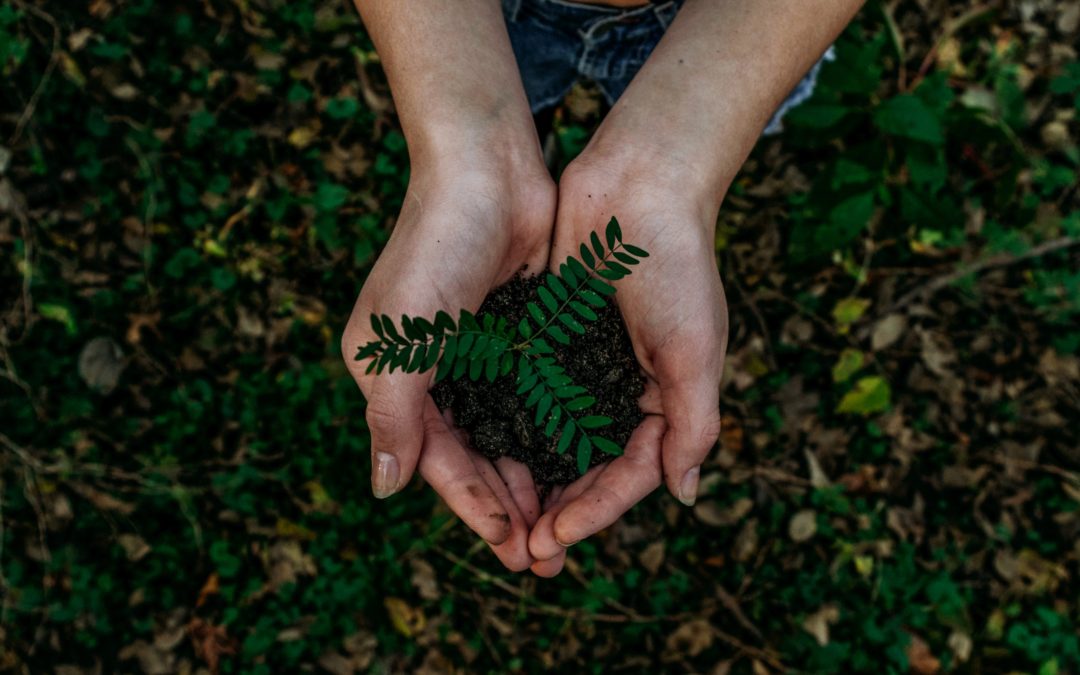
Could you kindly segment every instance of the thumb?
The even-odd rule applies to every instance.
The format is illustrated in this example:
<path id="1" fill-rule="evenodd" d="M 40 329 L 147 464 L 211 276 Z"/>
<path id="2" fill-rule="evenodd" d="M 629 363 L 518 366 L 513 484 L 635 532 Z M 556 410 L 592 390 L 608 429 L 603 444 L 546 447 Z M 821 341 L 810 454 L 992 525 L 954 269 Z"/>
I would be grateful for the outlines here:
<path id="1" fill-rule="evenodd" d="M 377 382 L 363 388 L 367 397 L 366 419 L 371 438 L 372 462 L 371 482 L 374 496 L 381 499 L 394 494 L 407 484 L 417 465 L 424 437 L 423 413 L 427 396 L 427 378 L 401 373 L 380 375 Z"/>
<path id="2" fill-rule="evenodd" d="M 677 373 L 675 377 L 662 378 L 660 382 L 661 400 L 668 427 L 662 441 L 662 463 L 665 483 L 674 496 L 689 507 L 696 499 L 701 466 L 718 439 L 721 427 L 721 419 L 719 409 L 719 380 L 699 371 L 694 373 Z"/>

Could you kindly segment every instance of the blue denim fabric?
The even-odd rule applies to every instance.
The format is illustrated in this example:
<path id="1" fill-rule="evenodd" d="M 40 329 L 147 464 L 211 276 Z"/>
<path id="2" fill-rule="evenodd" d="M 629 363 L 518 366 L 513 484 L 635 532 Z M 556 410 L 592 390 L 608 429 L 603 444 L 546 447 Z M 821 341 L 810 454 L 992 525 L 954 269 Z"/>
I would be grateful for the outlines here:
<path id="1" fill-rule="evenodd" d="M 679 10 L 684 0 L 659 1 L 628 9 L 563 0 L 502 0 L 509 35 L 533 113 L 558 104 L 578 79 L 588 78 L 598 85 L 609 104 L 613 104 L 622 94 L 661 38 Z M 821 65 L 820 60 L 786 99 L 765 129 L 767 135 L 782 130 L 781 120 L 784 113 L 811 95 Z M 821 61 L 833 60 L 831 47 Z"/>

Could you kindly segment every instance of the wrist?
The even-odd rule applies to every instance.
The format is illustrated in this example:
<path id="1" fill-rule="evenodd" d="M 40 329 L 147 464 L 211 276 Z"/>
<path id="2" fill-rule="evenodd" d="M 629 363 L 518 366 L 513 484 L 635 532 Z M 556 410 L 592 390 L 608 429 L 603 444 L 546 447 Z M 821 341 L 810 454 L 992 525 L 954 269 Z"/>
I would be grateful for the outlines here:
<path id="1" fill-rule="evenodd" d="M 521 105 L 496 104 L 480 109 L 463 110 L 451 115 L 431 114 L 414 121 L 402 120 L 402 127 L 408 144 L 410 159 L 414 169 L 445 166 L 452 172 L 454 165 L 485 166 L 497 171 L 543 167 L 542 152 L 533 122 L 526 103 L 522 100 Z"/>
<path id="2" fill-rule="evenodd" d="M 642 188 L 661 194 L 676 196 L 680 203 L 689 203 L 706 215 L 711 225 L 715 225 L 715 216 L 726 192 L 738 170 L 739 165 L 731 166 L 722 153 L 710 152 L 702 139 L 704 131 L 675 124 L 664 114 L 618 116 L 614 109 L 601 126 L 582 155 L 585 163 L 599 163 L 621 173 L 624 180 L 639 183 Z"/>

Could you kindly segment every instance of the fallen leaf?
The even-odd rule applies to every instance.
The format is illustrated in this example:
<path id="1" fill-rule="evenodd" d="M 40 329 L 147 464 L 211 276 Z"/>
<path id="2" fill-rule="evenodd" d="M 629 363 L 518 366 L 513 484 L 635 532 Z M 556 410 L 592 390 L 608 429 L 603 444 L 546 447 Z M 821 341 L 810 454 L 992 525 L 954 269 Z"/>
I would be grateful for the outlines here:
<path id="1" fill-rule="evenodd" d="M 827 475 L 822 468 L 818 459 L 815 453 L 809 449 L 804 449 L 804 454 L 806 458 L 808 466 L 811 486 L 817 489 L 828 487 L 832 484 Z"/>
<path id="2" fill-rule="evenodd" d="M 434 567 L 428 562 L 415 557 L 410 559 L 410 565 L 412 569 L 411 581 L 416 588 L 421 598 L 432 601 L 437 600 L 441 597 Z"/>
<path id="3" fill-rule="evenodd" d="M 826 646 L 829 642 L 829 629 L 830 625 L 836 623 L 840 617 L 840 610 L 834 605 L 828 604 L 823 606 L 815 612 L 805 618 L 802 624 L 803 629 L 813 636 L 820 646 Z"/>
<path id="4" fill-rule="evenodd" d="M 129 515 L 135 511 L 135 505 L 118 499 L 113 496 L 81 483 L 71 482 L 67 485 L 86 499 L 95 507 L 103 511 L 113 511 L 125 515 Z"/>
<path id="5" fill-rule="evenodd" d="M 218 594 L 219 590 L 219 577 L 217 572 L 212 572 L 200 590 L 195 606 L 198 608 L 204 605 L 209 596 Z"/>
<path id="6" fill-rule="evenodd" d="M 755 518 L 750 518 L 743 526 L 739 533 L 736 537 L 733 548 L 733 557 L 740 562 L 746 562 L 750 560 L 757 551 L 759 542 L 759 536 L 757 530 L 758 520 Z"/>
<path id="7" fill-rule="evenodd" d="M 909 633 L 910 639 L 905 651 L 909 662 L 909 666 L 912 672 L 918 675 L 935 675 L 941 670 L 941 663 L 932 653 L 927 643 L 918 636 Z"/>
<path id="8" fill-rule="evenodd" d="M 865 362 L 865 355 L 859 350 L 850 348 L 846 348 L 841 353 L 832 370 L 832 378 L 834 382 L 839 383 L 846 382 L 852 376 L 862 368 Z"/>
<path id="9" fill-rule="evenodd" d="M 862 378 L 856 382 L 855 387 L 844 395 L 837 408 L 837 413 L 850 413 L 866 415 L 884 411 L 889 408 L 891 400 L 891 392 L 888 382 L 880 376 L 872 376 Z"/>
<path id="10" fill-rule="evenodd" d="M 871 349 L 876 352 L 884 349 L 895 343 L 902 335 L 906 327 L 906 321 L 903 315 L 896 314 L 892 314 L 878 321 L 874 326 L 871 336 Z"/>
<path id="11" fill-rule="evenodd" d="M 79 375 L 90 388 L 102 394 L 107 394 L 112 392 L 118 384 L 119 378 L 125 366 L 125 362 L 121 348 L 115 341 L 108 337 L 98 337 L 89 341 L 84 347 L 79 356 L 77 367 Z"/>
<path id="12" fill-rule="evenodd" d="M 195 654 L 205 662 L 212 673 L 218 672 L 221 657 L 238 653 L 235 640 L 229 637 L 225 627 L 214 625 L 196 616 L 188 625 L 188 632 L 190 636 Z"/>
<path id="13" fill-rule="evenodd" d="M 964 663 L 970 659 L 973 648 L 973 641 L 970 635 L 963 631 L 955 630 L 950 636 L 947 643 L 956 658 L 957 662 Z"/>
<path id="14" fill-rule="evenodd" d="M 128 560 L 135 562 L 141 559 L 152 550 L 144 539 L 134 534 L 125 533 L 118 536 L 118 540 L 122 548 L 125 550 Z"/>
<path id="15" fill-rule="evenodd" d="M 426 619 L 422 611 L 409 605 L 406 601 L 396 597 L 386 597 L 383 604 L 390 616 L 392 624 L 399 633 L 406 637 L 412 637 L 422 631 L 426 624 Z"/>
<path id="16" fill-rule="evenodd" d="M 796 513 L 789 522 L 788 532 L 791 539 L 798 544 L 810 540 L 817 532 L 816 513 L 813 509 L 804 509 Z"/>
<path id="17" fill-rule="evenodd" d="M 144 675 L 167 675 L 175 672 L 175 657 L 170 653 L 161 651 L 146 641 L 140 640 L 121 649 L 118 654 L 120 660 L 125 661 L 133 658 L 138 661 L 139 667 Z"/>
<path id="18" fill-rule="evenodd" d="M 682 656 L 696 657 L 711 646 L 715 638 L 715 629 L 706 619 L 695 619 L 681 625 L 670 634 L 666 641 L 667 651 L 673 656 L 684 657 Z"/>
<path id="19" fill-rule="evenodd" d="M 642 552 L 639 556 L 639 560 L 644 568 L 652 575 L 656 575 L 664 560 L 666 543 L 664 540 L 660 539 L 649 544 Z"/>
<path id="20" fill-rule="evenodd" d="M 312 143 L 318 137 L 319 129 L 317 126 L 304 126 L 295 128 L 288 136 L 287 139 L 290 144 L 299 149 L 303 149 Z"/>
<path id="21" fill-rule="evenodd" d="M 838 302 L 835 306 L 832 314 L 838 328 L 838 332 L 845 335 L 850 329 L 851 325 L 860 319 L 871 304 L 870 300 L 861 298 L 845 298 Z"/>
<path id="22" fill-rule="evenodd" d="M 728 527 L 738 523 L 753 510 L 753 501 L 748 498 L 741 498 L 726 507 L 722 507 L 714 500 L 699 501 L 694 507 L 694 513 L 696 518 L 707 525 L 718 527 Z"/>

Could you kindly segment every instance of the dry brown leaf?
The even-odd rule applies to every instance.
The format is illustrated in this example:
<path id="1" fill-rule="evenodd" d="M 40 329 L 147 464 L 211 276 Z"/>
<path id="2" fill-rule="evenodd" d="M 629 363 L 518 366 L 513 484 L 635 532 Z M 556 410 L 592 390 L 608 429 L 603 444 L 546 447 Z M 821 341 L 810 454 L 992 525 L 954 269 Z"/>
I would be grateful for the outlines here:
<path id="1" fill-rule="evenodd" d="M 817 532 L 816 511 L 809 509 L 804 509 L 796 513 L 789 522 L 788 532 L 791 539 L 798 544 L 810 540 Z"/>
<path id="2" fill-rule="evenodd" d="M 820 646 L 826 646 L 829 642 L 829 629 L 830 625 L 836 623 L 840 617 L 840 612 L 838 607 L 832 604 L 826 604 L 812 614 L 806 617 L 802 624 L 803 629 L 813 636 Z"/>
<path id="3" fill-rule="evenodd" d="M 821 466 L 816 454 L 807 447 L 804 452 L 808 467 L 811 486 L 817 489 L 825 488 L 830 486 L 831 482 Z"/>
<path id="4" fill-rule="evenodd" d="M 753 510 L 753 501 L 748 498 L 740 498 L 727 507 L 723 507 L 713 500 L 698 502 L 694 507 L 694 513 L 698 520 L 708 525 L 716 527 L 729 527 L 738 523 Z"/>
<path id="5" fill-rule="evenodd" d="M 642 552 L 638 558 L 644 568 L 652 575 L 656 575 L 664 560 L 666 543 L 664 540 L 660 539 L 649 544 Z"/>
<path id="6" fill-rule="evenodd" d="M 175 656 L 168 652 L 164 652 L 145 641 L 139 640 L 121 649 L 118 655 L 121 661 L 136 659 L 143 674 L 148 675 L 168 675 L 175 672 Z"/>
<path id="7" fill-rule="evenodd" d="M 667 652 L 672 656 L 677 657 L 689 656 L 696 657 L 711 646 L 715 638 L 715 629 L 706 619 L 695 619 L 681 625 L 670 634 L 666 641 Z"/>
<path id="8" fill-rule="evenodd" d="M 312 557 L 304 552 L 300 542 L 293 539 L 281 539 L 274 542 L 267 551 L 264 557 L 264 564 L 270 578 L 268 587 L 273 591 L 288 583 L 295 583 L 300 576 L 313 576 L 317 574 L 317 567 Z"/>
<path id="9" fill-rule="evenodd" d="M 196 603 L 196 607 L 200 607 L 204 605 L 209 596 L 217 594 L 219 591 L 219 577 L 217 572 L 212 572 L 200 590 Z"/>
<path id="10" fill-rule="evenodd" d="M 953 653 L 958 663 L 965 663 L 970 659 L 973 648 L 973 641 L 970 635 L 960 630 L 955 630 L 950 636 L 947 643 L 950 649 Z"/>
<path id="11" fill-rule="evenodd" d="M 83 497 L 87 499 L 94 507 L 104 511 L 114 511 L 124 515 L 129 515 L 135 511 L 135 507 L 132 503 L 125 502 L 110 495 L 82 483 L 70 482 L 68 485 Z"/>
<path id="12" fill-rule="evenodd" d="M 111 337 L 97 337 L 86 343 L 79 356 L 77 367 L 79 375 L 90 388 L 102 394 L 109 394 L 115 389 L 126 364 L 123 353 L 120 347 Z"/>
<path id="13" fill-rule="evenodd" d="M 135 562 L 141 559 L 152 550 L 144 539 L 137 535 L 126 533 L 118 536 L 118 540 L 122 548 L 125 550 L 128 560 Z"/>
<path id="14" fill-rule="evenodd" d="M 750 518 L 743 526 L 736 538 L 733 549 L 733 557 L 740 562 L 748 562 L 758 550 L 759 536 L 757 530 L 758 522 L 756 518 Z"/>
<path id="15" fill-rule="evenodd" d="M 911 671 L 919 675 L 935 675 L 941 670 L 941 663 L 932 653 L 927 643 L 918 636 L 914 634 L 910 634 L 910 640 L 906 648 L 906 653 Z"/>
<path id="16" fill-rule="evenodd" d="M 434 567 L 428 562 L 415 557 L 410 559 L 410 565 L 412 569 L 411 581 L 416 588 L 421 598 L 431 601 L 437 600 L 441 597 Z"/>
<path id="17" fill-rule="evenodd" d="M 906 321 L 903 315 L 897 314 L 892 314 L 878 321 L 874 326 L 871 336 L 871 349 L 876 352 L 884 349 L 895 343 L 902 335 L 906 327 Z"/>
<path id="18" fill-rule="evenodd" d="M 217 673 L 222 656 L 237 654 L 237 645 L 235 640 L 228 636 L 226 628 L 222 626 L 216 626 L 196 616 L 188 625 L 188 630 L 196 656 L 204 661 L 212 673 Z"/>

